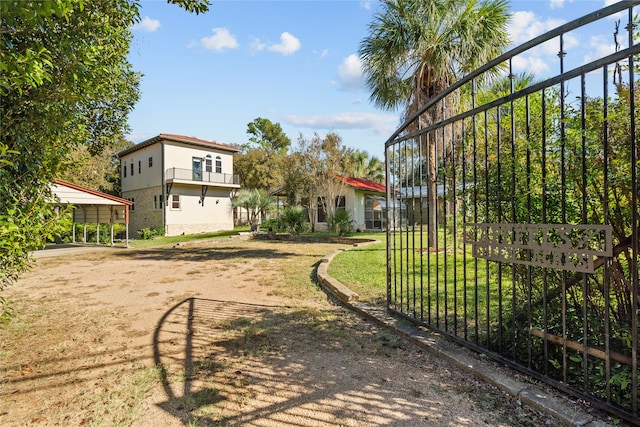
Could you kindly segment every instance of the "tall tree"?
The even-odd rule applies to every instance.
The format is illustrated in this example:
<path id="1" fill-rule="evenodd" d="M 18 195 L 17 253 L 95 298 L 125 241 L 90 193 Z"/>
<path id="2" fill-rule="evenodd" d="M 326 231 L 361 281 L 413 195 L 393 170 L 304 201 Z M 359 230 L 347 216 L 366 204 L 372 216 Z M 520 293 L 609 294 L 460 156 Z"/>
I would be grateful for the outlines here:
<path id="1" fill-rule="evenodd" d="M 138 87 L 140 75 L 134 71 L 127 59 L 131 38 L 131 25 L 139 19 L 139 3 L 129 0 L 99 0 L 84 2 L 72 0 L 46 0 L 35 2 L 0 2 L 0 34 L 2 38 L 0 53 L 0 125 L 0 291 L 15 281 L 20 273 L 30 266 L 30 252 L 42 246 L 46 237 L 52 233 L 55 222 L 49 185 L 64 170 L 66 158 L 78 147 L 85 146 L 93 154 L 122 137 L 126 130 L 127 115 L 139 97 Z M 206 11 L 209 4 L 208 0 L 169 0 L 197 14 Z M 5 313 L 4 300 L 0 297 L 0 321 Z"/>
<path id="2" fill-rule="evenodd" d="M 383 183 L 385 178 L 384 165 L 377 157 L 368 155 L 368 152 L 360 150 L 356 150 L 352 152 L 352 176 L 356 178 L 365 178 L 376 182 Z"/>
<path id="3" fill-rule="evenodd" d="M 250 135 L 249 140 L 250 141 L 258 146 L 270 151 L 272 150 L 281 155 L 285 154 L 291 145 L 291 141 L 283 131 L 279 123 L 272 123 L 269 119 L 258 117 L 252 122 L 248 123 L 247 128 L 247 134 Z"/>
<path id="4" fill-rule="evenodd" d="M 240 179 L 240 183 L 244 188 L 261 189 L 269 192 L 279 189 L 282 184 L 282 167 L 286 158 L 286 154 L 291 143 L 290 139 L 284 133 L 278 123 L 272 123 L 269 119 L 257 118 L 247 125 L 247 135 L 250 135 L 249 141 L 253 144 L 247 143 L 242 146 L 242 152 L 234 157 L 234 168 Z"/>
<path id="5" fill-rule="evenodd" d="M 74 151 L 70 153 L 68 157 L 65 161 L 66 165 L 57 178 L 79 185 L 117 196 L 119 196 L 121 187 L 120 178 L 120 162 L 117 156 L 117 153 L 134 145 L 133 143 L 124 139 L 122 139 L 104 148 L 100 153 L 92 153 L 87 146 L 83 145 L 76 147 Z"/>
<path id="6" fill-rule="evenodd" d="M 335 214 L 337 198 L 343 194 L 344 182 L 335 178 L 339 175 L 351 175 L 352 170 L 351 151 L 342 144 L 342 139 L 337 133 L 329 133 L 323 138 L 316 133 L 311 139 L 305 139 L 301 134 L 298 140 L 296 159 L 299 163 L 298 169 L 301 176 L 296 179 L 299 185 L 300 199 L 306 201 L 306 207 L 309 213 L 312 225 L 316 223 L 318 207 L 322 207 L 328 218 Z"/>
<path id="7" fill-rule="evenodd" d="M 359 51 L 368 85 L 372 92 L 370 99 L 376 106 L 390 110 L 404 108 L 406 117 L 411 116 L 430 99 L 444 90 L 460 77 L 500 54 L 508 44 L 506 25 L 509 18 L 507 0 L 383 0 L 381 9 L 369 26 L 369 35 L 361 41 Z M 435 135 L 427 136 L 426 151 L 428 159 L 428 192 L 429 204 L 437 206 L 436 183 L 437 169 Z M 420 116 L 416 123 L 419 129 L 442 120 L 443 108 L 432 108 Z M 435 209 L 431 209 L 429 246 L 434 247 L 437 234 L 437 219 Z M 449 112 L 456 111 L 458 101 L 451 99 L 446 107 Z"/>
<path id="8" fill-rule="evenodd" d="M 269 150 L 262 148 L 249 148 L 234 156 L 234 171 L 238 175 L 240 184 L 243 188 L 256 189 L 261 189 L 270 192 L 278 189 L 281 185 L 282 178 L 280 172 L 286 157 L 278 155 Z"/>

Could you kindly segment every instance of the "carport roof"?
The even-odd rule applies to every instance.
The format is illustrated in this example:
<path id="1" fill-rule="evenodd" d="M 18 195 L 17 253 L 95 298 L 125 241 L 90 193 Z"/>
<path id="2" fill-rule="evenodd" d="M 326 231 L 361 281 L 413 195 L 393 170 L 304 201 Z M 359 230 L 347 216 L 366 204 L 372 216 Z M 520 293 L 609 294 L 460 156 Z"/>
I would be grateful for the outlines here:
<path id="1" fill-rule="evenodd" d="M 127 206 L 131 206 L 133 203 L 127 200 L 114 196 L 87 188 L 61 180 L 56 180 L 52 186 L 52 191 L 61 204 L 83 205 L 106 205 Z"/>

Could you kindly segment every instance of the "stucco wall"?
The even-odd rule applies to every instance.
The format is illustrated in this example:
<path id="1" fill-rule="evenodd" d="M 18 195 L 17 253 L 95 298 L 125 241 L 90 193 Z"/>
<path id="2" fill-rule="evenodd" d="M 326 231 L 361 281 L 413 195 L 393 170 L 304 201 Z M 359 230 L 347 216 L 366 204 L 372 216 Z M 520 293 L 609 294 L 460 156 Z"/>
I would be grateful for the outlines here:
<path id="1" fill-rule="evenodd" d="M 213 187 L 208 188 L 203 204 L 199 203 L 202 190 L 201 186 L 191 185 L 173 184 L 166 210 L 166 235 L 172 235 L 189 234 L 205 232 L 210 232 L 233 229 L 233 215 L 230 194 L 230 189 L 217 188 Z M 173 195 L 179 196 L 180 208 L 173 208 Z"/>
<path id="2" fill-rule="evenodd" d="M 222 151 L 218 151 L 214 149 L 208 149 L 204 147 L 193 147 L 173 144 L 169 142 L 165 142 L 165 169 L 173 168 L 192 169 L 192 161 L 194 157 L 199 158 L 205 158 L 207 154 L 211 155 L 213 172 L 215 172 L 215 157 L 220 155 L 222 164 L 222 173 L 232 175 L 233 173 L 233 154 Z M 204 162 L 201 169 L 205 170 Z"/>
<path id="3" fill-rule="evenodd" d="M 121 166 L 120 170 L 122 187 L 122 193 L 134 190 L 158 186 L 161 186 L 163 173 L 162 169 L 161 144 L 153 144 L 153 145 L 139 149 L 125 156 L 120 160 Z M 131 165 L 135 166 L 133 176 L 131 173 Z M 149 158 L 152 157 L 152 166 L 149 168 Z M 126 167 L 126 178 L 124 175 L 124 167 Z"/>

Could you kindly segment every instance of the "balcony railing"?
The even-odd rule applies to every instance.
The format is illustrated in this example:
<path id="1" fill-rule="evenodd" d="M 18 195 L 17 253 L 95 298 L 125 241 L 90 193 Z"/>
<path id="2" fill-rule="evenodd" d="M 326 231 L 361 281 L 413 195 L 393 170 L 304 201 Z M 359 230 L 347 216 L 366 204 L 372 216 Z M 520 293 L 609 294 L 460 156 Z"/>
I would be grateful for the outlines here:
<path id="1" fill-rule="evenodd" d="M 234 175 L 222 173 L 206 172 L 190 169 L 174 168 L 170 168 L 165 171 L 165 180 L 168 184 L 177 180 L 182 181 L 189 181 L 195 183 L 211 183 L 215 184 L 238 185 L 239 183 L 238 175 Z"/>

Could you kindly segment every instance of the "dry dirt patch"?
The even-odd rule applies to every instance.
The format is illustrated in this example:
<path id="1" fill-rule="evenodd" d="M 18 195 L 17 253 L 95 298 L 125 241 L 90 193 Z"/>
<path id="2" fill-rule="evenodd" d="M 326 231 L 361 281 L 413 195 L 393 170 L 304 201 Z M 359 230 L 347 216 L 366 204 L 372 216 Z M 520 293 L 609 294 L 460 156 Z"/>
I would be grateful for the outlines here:
<path id="1" fill-rule="evenodd" d="M 452 370 L 447 364 L 328 301 L 315 284 L 314 268 L 323 256 L 342 246 L 329 244 L 224 240 L 182 246 L 133 250 L 108 250 L 59 258 L 40 259 L 35 268 L 5 294 L 16 302 L 17 314 L 12 324 L 0 333 L 0 425 L 132 425 L 136 426 L 225 425 L 281 426 L 443 426 L 541 425 L 552 421 L 524 408 L 493 388 Z"/>

